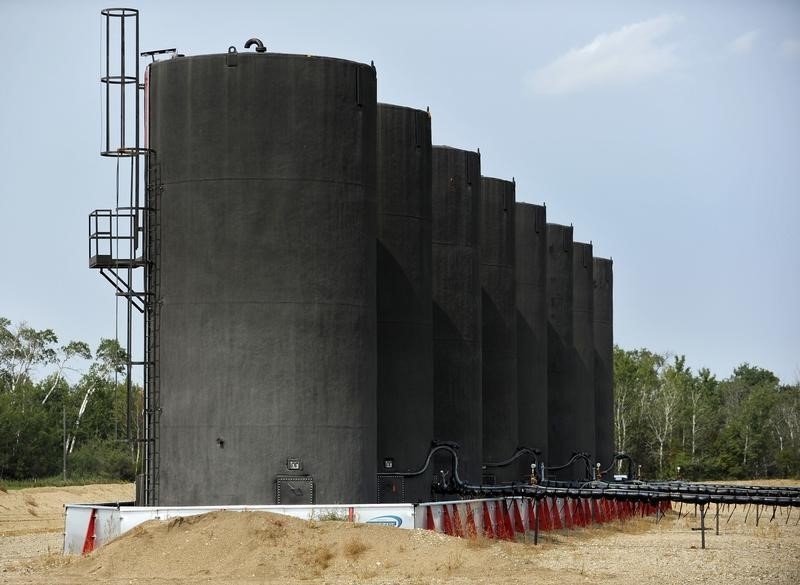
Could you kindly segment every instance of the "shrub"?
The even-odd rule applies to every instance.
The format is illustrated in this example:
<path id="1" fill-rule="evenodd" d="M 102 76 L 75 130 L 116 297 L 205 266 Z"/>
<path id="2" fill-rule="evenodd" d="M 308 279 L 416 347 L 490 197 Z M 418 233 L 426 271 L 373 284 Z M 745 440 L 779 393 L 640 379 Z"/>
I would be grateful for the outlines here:
<path id="1" fill-rule="evenodd" d="M 130 481 L 135 480 L 135 467 L 133 458 L 126 444 L 110 440 L 95 440 L 90 441 L 71 454 L 68 461 L 68 470 L 71 476 L 86 477 L 96 477 L 106 479 Z"/>

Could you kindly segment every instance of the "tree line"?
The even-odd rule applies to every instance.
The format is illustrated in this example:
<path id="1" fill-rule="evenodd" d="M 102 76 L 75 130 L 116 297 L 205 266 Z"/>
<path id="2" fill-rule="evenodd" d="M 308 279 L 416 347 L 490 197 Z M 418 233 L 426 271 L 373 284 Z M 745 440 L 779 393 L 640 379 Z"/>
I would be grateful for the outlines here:
<path id="1" fill-rule="evenodd" d="M 800 477 L 800 383 L 784 385 L 772 372 L 745 363 L 736 368 L 731 376 L 720 381 L 705 368 L 695 372 L 686 366 L 685 356 L 669 356 L 644 349 L 628 350 L 614 347 L 615 400 L 614 417 L 615 450 L 632 455 L 646 477 L 700 479 L 779 477 Z M 61 475 L 65 463 L 70 478 L 133 480 L 141 461 L 140 443 L 126 440 L 129 433 L 135 439 L 142 430 L 142 388 L 134 387 L 130 429 L 126 429 L 128 400 L 124 375 L 127 355 L 117 341 L 103 338 L 94 350 L 81 340 L 61 343 L 52 329 L 37 330 L 24 323 L 14 324 L 0 316 L 0 480 L 23 480 Z"/>
<path id="2" fill-rule="evenodd" d="M 127 356 L 118 341 L 103 338 L 94 350 L 84 341 L 60 342 L 52 329 L 38 330 L 24 323 L 14 324 L 0 316 L 0 480 L 27 480 L 62 475 L 65 468 L 70 479 L 134 479 L 140 456 L 136 442 L 127 442 L 127 393 L 124 375 Z M 141 388 L 133 390 L 136 413 L 141 410 Z M 134 416 L 132 426 L 141 427 L 141 416 Z"/>
<path id="3" fill-rule="evenodd" d="M 615 398 L 614 425 L 616 451 L 628 453 L 640 465 L 644 476 L 662 478 L 682 477 L 689 480 L 734 478 L 800 477 L 800 382 L 790 385 L 782 384 L 774 372 L 744 363 L 736 368 L 730 377 L 720 381 L 705 368 L 695 372 L 686 366 L 685 357 L 655 353 L 645 349 L 627 350 L 614 347 Z"/>

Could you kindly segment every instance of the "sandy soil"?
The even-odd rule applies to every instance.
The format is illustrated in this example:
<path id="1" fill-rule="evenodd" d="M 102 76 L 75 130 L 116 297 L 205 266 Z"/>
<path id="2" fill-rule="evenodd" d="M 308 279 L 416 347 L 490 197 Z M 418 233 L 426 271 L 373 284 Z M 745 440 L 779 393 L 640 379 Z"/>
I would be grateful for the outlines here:
<path id="1" fill-rule="evenodd" d="M 0 495 L 0 584 L 80 583 L 162 585 L 205 583 L 216 585 L 242 583 L 374 584 L 405 583 L 413 584 L 530 583 L 576 584 L 691 583 L 800 584 L 800 510 L 765 512 L 756 527 L 754 509 L 720 509 L 720 536 L 714 535 L 714 507 L 706 518 L 713 530 L 706 535 L 707 548 L 701 551 L 694 508 L 683 508 L 681 517 L 675 512 L 657 522 L 653 519 L 640 519 L 598 527 L 547 534 L 540 545 L 479 540 L 463 540 L 429 532 L 335 522 L 309 522 L 267 513 L 220 512 L 168 522 L 149 522 L 87 556 L 67 558 L 47 551 L 60 550 L 62 525 L 50 532 L 20 514 L 32 507 L 50 523 L 60 512 L 63 501 L 91 501 L 129 499 L 129 492 L 119 492 L 118 498 L 108 498 L 115 486 L 83 487 L 84 492 L 35 497 L 37 506 L 25 502 L 26 490 Z"/>
<path id="2" fill-rule="evenodd" d="M 29 488 L 4 492 L 0 491 L 0 536 L 24 534 L 28 535 L 44 532 L 64 531 L 64 505 L 68 503 L 112 503 L 133 501 L 135 492 L 134 484 L 96 484 L 87 486 Z"/>
<path id="3" fill-rule="evenodd" d="M 101 484 L 97 485 L 83 486 L 30 488 L 19 490 L 0 491 L 0 583 L 6 582 L 8 565 L 21 561 L 28 561 L 41 555 L 58 554 L 63 550 L 64 503 L 104 503 L 132 501 L 134 497 L 134 484 Z"/>

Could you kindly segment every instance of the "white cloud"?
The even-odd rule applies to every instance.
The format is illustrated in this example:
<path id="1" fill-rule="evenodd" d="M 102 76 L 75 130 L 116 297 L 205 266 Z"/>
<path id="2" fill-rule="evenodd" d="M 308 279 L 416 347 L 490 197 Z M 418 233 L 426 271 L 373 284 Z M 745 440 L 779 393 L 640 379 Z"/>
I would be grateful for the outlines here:
<path id="1" fill-rule="evenodd" d="M 681 19 L 677 17 L 665 15 L 656 18 L 627 25 L 616 31 L 599 35 L 589 44 L 577 49 L 572 49 L 549 64 L 535 72 L 527 75 L 525 81 L 528 89 L 538 94 L 559 95 L 579 92 L 590 87 L 630 82 L 668 70 L 678 62 L 674 54 L 674 46 L 658 43 Z"/>
<path id="2" fill-rule="evenodd" d="M 796 38 L 791 38 L 783 41 L 781 45 L 781 51 L 784 56 L 791 58 L 800 58 L 800 39 Z"/>
<path id="3" fill-rule="evenodd" d="M 732 52 L 738 54 L 746 54 L 751 52 L 761 32 L 757 30 L 752 30 L 741 35 L 729 44 L 728 49 Z"/>

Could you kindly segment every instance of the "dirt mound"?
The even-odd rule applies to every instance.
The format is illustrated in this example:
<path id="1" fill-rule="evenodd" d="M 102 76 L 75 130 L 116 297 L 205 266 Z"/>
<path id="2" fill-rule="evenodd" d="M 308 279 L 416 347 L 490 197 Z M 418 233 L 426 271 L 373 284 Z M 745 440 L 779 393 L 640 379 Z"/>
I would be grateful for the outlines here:
<path id="1" fill-rule="evenodd" d="M 224 577 L 235 582 L 278 583 L 309 580 L 368 583 L 401 582 L 406 583 L 457 582 L 463 577 L 497 571 L 508 582 L 510 577 L 526 568 L 532 569 L 536 553 L 527 547 L 508 543 L 480 540 L 465 540 L 421 530 L 400 530 L 388 527 L 332 521 L 307 521 L 265 512 L 230 512 L 221 511 L 165 522 L 153 521 L 143 524 L 97 551 L 55 571 L 65 577 L 109 578 L 182 580 L 186 582 L 200 582 Z M 537 568 L 538 575 L 557 576 L 554 571 Z"/>

